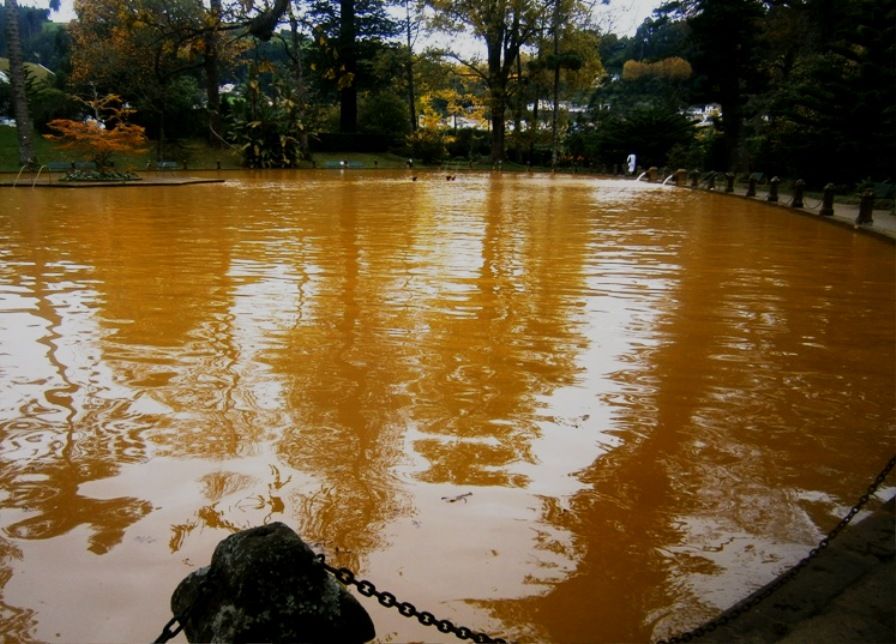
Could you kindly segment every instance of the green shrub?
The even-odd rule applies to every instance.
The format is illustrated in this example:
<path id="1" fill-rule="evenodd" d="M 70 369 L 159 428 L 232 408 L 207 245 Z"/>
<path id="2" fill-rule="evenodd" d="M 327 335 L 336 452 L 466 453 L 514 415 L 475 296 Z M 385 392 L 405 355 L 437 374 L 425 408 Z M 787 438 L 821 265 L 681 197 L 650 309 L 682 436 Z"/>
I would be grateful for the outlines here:
<path id="1" fill-rule="evenodd" d="M 472 159 L 489 155 L 490 151 L 490 138 L 487 132 L 473 128 L 463 128 L 456 131 L 447 143 L 448 152 L 452 158 L 462 157 L 463 158 Z"/>
<path id="2" fill-rule="evenodd" d="M 400 140 L 410 132 L 410 123 L 407 103 L 398 96 L 392 93 L 380 92 L 363 96 L 359 106 L 359 129 L 361 133 L 394 137 Z"/>
<path id="3" fill-rule="evenodd" d="M 448 156 L 446 136 L 443 132 L 437 129 L 429 128 L 421 128 L 407 136 L 407 141 L 411 156 L 418 158 L 425 164 L 438 164 L 445 160 Z"/>

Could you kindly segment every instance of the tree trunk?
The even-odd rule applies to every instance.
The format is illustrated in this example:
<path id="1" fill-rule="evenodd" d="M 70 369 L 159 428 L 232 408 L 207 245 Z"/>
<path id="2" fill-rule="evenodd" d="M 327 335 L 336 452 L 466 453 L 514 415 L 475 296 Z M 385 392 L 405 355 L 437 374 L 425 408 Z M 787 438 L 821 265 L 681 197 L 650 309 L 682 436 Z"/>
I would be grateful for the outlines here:
<path id="1" fill-rule="evenodd" d="M 165 135 L 165 120 L 164 107 L 160 107 L 158 113 L 158 137 L 156 143 L 156 163 L 165 160 L 165 147 L 164 143 Z"/>
<path id="2" fill-rule="evenodd" d="M 559 49 L 560 7 L 559 0 L 555 0 L 554 6 L 553 23 L 553 43 L 554 65 L 553 74 L 552 137 L 552 168 L 556 168 L 559 154 L 558 149 L 558 125 L 560 70 Z"/>
<path id="3" fill-rule="evenodd" d="M 540 99 L 540 93 L 536 85 L 533 97 L 532 122 L 529 129 L 529 149 L 528 151 L 530 163 L 533 158 L 535 153 L 535 146 L 538 136 L 539 103 Z"/>
<path id="4" fill-rule="evenodd" d="M 559 103 L 559 88 L 560 68 L 557 64 L 553 71 L 553 95 L 552 118 L 552 169 L 557 166 L 559 154 L 558 143 L 558 125 Z"/>
<path id="5" fill-rule="evenodd" d="M 210 18 L 213 26 L 204 34 L 204 68 L 206 79 L 206 90 L 209 125 L 209 142 L 212 147 L 221 147 L 221 122 L 219 84 L 219 36 L 217 30 L 222 9 L 221 0 L 210 0 Z"/>
<path id="6" fill-rule="evenodd" d="M 5 0 L 7 46 L 10 65 L 10 77 L 13 106 L 18 141 L 20 162 L 23 166 L 36 164 L 36 159 L 33 147 L 33 128 L 29 112 L 26 92 L 25 75 L 18 25 L 18 8 L 16 0 Z"/>
<path id="7" fill-rule="evenodd" d="M 357 61 L 355 23 L 355 5 L 354 0 L 340 0 L 339 60 L 345 70 L 340 78 L 340 132 L 352 133 L 357 130 Z"/>
<path id="8" fill-rule="evenodd" d="M 306 118 L 307 104 L 306 90 L 304 80 L 304 72 L 298 19 L 291 4 L 289 10 L 289 18 L 291 41 L 293 51 L 292 58 L 293 77 L 296 89 L 296 97 L 298 104 L 298 114 L 303 124 L 300 136 L 300 153 L 302 159 L 311 160 Z"/>
<path id="9" fill-rule="evenodd" d="M 491 131 L 491 162 L 496 163 L 504 160 L 506 91 L 506 77 L 502 72 L 502 57 L 501 40 L 496 38 L 495 40 L 487 43 L 489 78 L 489 99 Z"/>
<path id="10" fill-rule="evenodd" d="M 505 152 L 504 148 L 505 144 L 505 121 L 506 97 L 503 85 L 499 88 L 493 87 L 491 93 L 491 115 L 490 115 L 492 135 L 491 148 L 491 158 L 492 162 L 498 162 L 503 161 Z"/>
<path id="11" fill-rule="evenodd" d="M 408 105 L 411 129 L 415 133 L 418 128 L 415 105 L 415 89 L 413 69 L 413 48 L 410 9 L 410 0 L 405 0 L 406 18 L 406 31 L 408 55 L 406 70 L 408 93 Z"/>
<path id="12" fill-rule="evenodd" d="M 522 75 L 521 55 L 517 55 L 516 61 L 517 81 L 517 90 L 516 99 L 514 102 L 514 129 L 513 136 L 515 156 L 515 160 L 518 164 L 523 162 L 522 114 L 523 114 L 525 98 L 523 90 L 524 86 Z"/>
<path id="13" fill-rule="evenodd" d="M 740 171 L 744 170 L 739 162 L 739 150 L 741 135 L 742 114 L 739 100 L 724 103 L 720 102 L 723 112 L 722 123 L 725 145 L 725 151 L 727 166 L 727 170 Z"/>
<path id="14" fill-rule="evenodd" d="M 528 155 L 530 163 L 534 159 L 535 153 L 535 145 L 538 138 L 539 120 L 539 105 L 541 97 L 541 89 L 538 80 L 538 73 L 532 75 L 532 85 L 530 93 L 533 103 L 530 125 L 528 131 Z M 540 52 L 536 63 L 539 69 L 543 66 Z"/>

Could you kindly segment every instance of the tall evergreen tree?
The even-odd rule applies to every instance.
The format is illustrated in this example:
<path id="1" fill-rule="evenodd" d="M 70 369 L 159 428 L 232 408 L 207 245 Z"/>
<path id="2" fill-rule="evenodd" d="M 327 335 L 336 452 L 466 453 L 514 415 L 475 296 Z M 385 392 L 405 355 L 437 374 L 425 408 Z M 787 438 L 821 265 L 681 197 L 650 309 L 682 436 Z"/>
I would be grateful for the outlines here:
<path id="1" fill-rule="evenodd" d="M 318 47 L 316 62 L 328 80 L 334 81 L 339 98 L 340 110 L 339 128 L 341 132 L 352 133 L 358 130 L 358 90 L 367 80 L 365 66 L 371 46 L 396 35 L 401 27 L 387 15 L 385 0 L 315 0 L 310 9 L 309 16 L 314 23 L 315 40 Z"/>
<path id="2" fill-rule="evenodd" d="M 758 61 L 757 37 L 760 31 L 765 9 L 761 0 L 683 0 L 676 2 L 668 2 L 659 9 L 658 14 L 686 19 L 690 30 L 693 51 L 690 58 L 698 81 L 695 85 L 695 99 L 720 103 L 722 110 L 722 132 L 725 144 L 725 162 L 728 168 L 735 168 L 742 164 L 738 156 L 741 137 L 745 97 L 756 80 Z"/>
<path id="3" fill-rule="evenodd" d="M 896 31 L 896 0 L 852 0 L 848 2 L 831 2 L 827 0 L 808 0 L 774 7 L 769 13 L 763 32 L 763 69 L 769 84 L 753 102 L 753 136 L 759 141 L 758 160 L 774 172 L 798 176 L 817 184 L 832 181 L 851 183 L 869 177 L 892 178 L 896 167 Z"/>

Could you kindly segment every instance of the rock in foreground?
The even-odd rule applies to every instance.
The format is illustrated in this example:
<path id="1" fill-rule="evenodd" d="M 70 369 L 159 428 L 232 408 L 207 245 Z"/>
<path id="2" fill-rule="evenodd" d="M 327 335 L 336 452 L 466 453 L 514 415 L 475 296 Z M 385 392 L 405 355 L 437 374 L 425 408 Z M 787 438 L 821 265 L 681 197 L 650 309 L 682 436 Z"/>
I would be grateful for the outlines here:
<path id="1" fill-rule="evenodd" d="M 180 620 L 190 642 L 334 642 L 357 643 L 369 641 L 375 637 L 374 625 L 366 611 L 349 592 L 322 567 L 306 544 L 287 526 L 279 522 L 233 534 L 219 543 L 214 552 L 210 566 L 202 568 L 186 577 L 175 590 L 171 602 L 174 615 L 187 615 Z"/>

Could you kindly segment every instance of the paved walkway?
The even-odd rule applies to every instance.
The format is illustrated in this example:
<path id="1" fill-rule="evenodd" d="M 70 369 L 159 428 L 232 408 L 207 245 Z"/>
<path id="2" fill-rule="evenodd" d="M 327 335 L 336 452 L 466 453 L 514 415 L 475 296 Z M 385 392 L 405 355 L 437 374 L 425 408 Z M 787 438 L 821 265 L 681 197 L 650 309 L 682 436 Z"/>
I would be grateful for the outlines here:
<path id="1" fill-rule="evenodd" d="M 790 581 L 751 610 L 696 641 L 704 643 L 727 643 L 756 644 L 768 642 L 779 642 L 787 644 L 827 644 L 896 643 L 896 546 L 894 497 L 859 523 L 850 525 Z M 753 594 L 760 595 L 764 588 Z"/>
<path id="2" fill-rule="evenodd" d="M 859 225 L 855 224 L 859 211 L 858 205 L 834 203 L 834 215 L 830 217 L 823 217 L 818 214 L 820 203 L 813 208 L 806 207 L 799 209 L 793 209 L 786 205 L 791 201 L 791 195 L 782 195 L 781 202 L 783 207 L 810 215 L 832 220 L 837 223 L 879 234 L 896 240 L 896 214 L 891 210 L 874 210 L 872 214 L 872 223 Z M 815 204 L 816 200 L 809 198 L 803 201 L 807 204 Z"/>
<path id="3" fill-rule="evenodd" d="M 872 214 L 873 222 L 869 224 L 855 225 L 859 210 L 858 205 L 846 204 L 835 202 L 833 208 L 834 212 L 833 216 L 819 216 L 820 200 L 812 197 L 804 197 L 805 207 L 794 209 L 788 205 L 792 199 L 792 195 L 780 192 L 778 202 L 767 202 L 767 192 L 757 192 L 756 198 L 750 198 L 738 193 L 726 193 L 739 198 L 761 201 L 770 205 L 786 209 L 792 212 L 820 218 L 841 225 L 889 238 L 896 241 L 896 213 L 892 210 L 874 210 Z M 727 194 L 716 189 L 718 194 Z"/>

